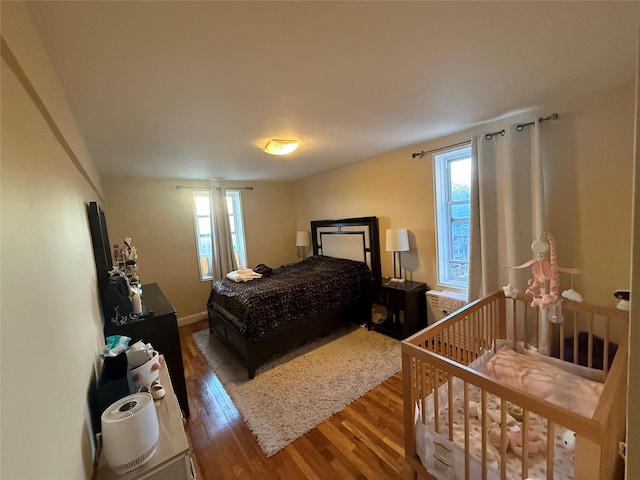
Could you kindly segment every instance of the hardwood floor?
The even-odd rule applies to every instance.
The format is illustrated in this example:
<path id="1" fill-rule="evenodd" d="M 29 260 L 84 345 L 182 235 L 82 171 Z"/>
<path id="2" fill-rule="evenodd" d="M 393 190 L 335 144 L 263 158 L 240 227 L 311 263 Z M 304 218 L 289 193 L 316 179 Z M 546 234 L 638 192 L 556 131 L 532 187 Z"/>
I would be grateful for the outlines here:
<path id="1" fill-rule="evenodd" d="M 271 457 L 266 456 L 192 339 L 191 334 L 207 327 L 207 322 L 203 321 L 179 328 L 191 416 L 186 426 L 195 455 L 198 478 L 204 480 L 225 479 L 280 479 L 284 480 L 305 479 L 409 479 L 409 468 L 404 459 L 401 374 L 397 374 Z"/>

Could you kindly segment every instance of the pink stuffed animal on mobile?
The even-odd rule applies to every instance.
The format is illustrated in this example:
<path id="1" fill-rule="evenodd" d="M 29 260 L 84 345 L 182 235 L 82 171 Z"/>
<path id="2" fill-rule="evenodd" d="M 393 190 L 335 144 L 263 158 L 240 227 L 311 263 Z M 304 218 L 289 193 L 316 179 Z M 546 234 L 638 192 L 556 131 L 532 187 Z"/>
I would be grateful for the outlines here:
<path id="1" fill-rule="evenodd" d="M 553 235 L 544 231 L 539 240 L 534 241 L 531 246 L 535 258 L 521 265 L 514 267 L 506 267 L 519 269 L 531 266 L 533 276 L 528 282 L 528 287 L 525 292 L 534 296 L 530 306 L 546 310 L 551 321 L 558 324 L 563 321 L 561 305 L 562 301 L 559 290 L 559 272 L 574 274 L 580 273 L 580 270 L 571 268 L 562 268 L 558 266 L 554 239 Z M 582 300 L 580 294 L 571 289 L 562 293 L 563 297 L 578 301 Z M 505 294 L 512 290 L 510 286 L 505 288 Z M 549 260 L 545 259 L 545 253 L 549 251 Z"/>

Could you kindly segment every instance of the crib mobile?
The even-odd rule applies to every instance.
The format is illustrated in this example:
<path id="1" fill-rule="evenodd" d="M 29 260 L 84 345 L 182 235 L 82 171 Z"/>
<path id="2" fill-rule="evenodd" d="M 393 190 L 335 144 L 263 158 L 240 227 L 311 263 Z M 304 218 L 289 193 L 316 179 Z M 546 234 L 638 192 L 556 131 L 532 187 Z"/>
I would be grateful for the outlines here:
<path id="1" fill-rule="evenodd" d="M 555 241 L 552 233 L 544 232 L 540 238 L 532 243 L 531 248 L 534 254 L 534 259 L 517 266 L 506 266 L 505 268 L 519 269 L 531 267 L 533 277 L 528 280 L 528 286 L 525 292 L 534 296 L 530 306 L 538 308 L 547 314 L 547 318 L 554 323 L 559 323 L 563 322 L 562 307 L 563 298 L 578 302 L 583 302 L 582 295 L 573 289 L 573 275 L 581 273 L 580 269 L 559 267 L 555 247 Z M 572 274 L 571 288 L 564 291 L 559 295 L 560 284 L 559 277 L 560 272 Z M 509 284 L 502 288 L 506 297 L 515 298 L 519 292 Z M 548 251 L 548 260 L 546 258 Z"/>

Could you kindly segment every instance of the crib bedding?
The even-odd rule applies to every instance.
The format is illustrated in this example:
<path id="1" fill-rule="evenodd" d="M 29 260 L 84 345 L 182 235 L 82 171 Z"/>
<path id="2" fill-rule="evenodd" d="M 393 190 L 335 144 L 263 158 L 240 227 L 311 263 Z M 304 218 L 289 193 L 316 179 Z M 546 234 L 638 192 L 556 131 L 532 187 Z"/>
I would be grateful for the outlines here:
<path id="1" fill-rule="evenodd" d="M 472 363 L 471 367 L 513 387 L 535 392 L 548 401 L 590 417 L 602 391 L 602 384 L 573 374 L 530 355 L 523 355 L 503 345 L 495 354 L 488 352 Z M 426 399 L 426 423 L 421 423 L 421 404 L 416 407 L 415 433 L 419 456 L 424 466 L 441 478 L 464 478 L 465 419 L 463 382 L 457 379 L 452 382 L 453 394 L 452 437 L 454 442 L 449 442 L 449 425 L 448 383 L 438 389 L 438 408 L 439 432 L 435 432 L 434 406 L 433 393 Z M 564 427 L 556 427 L 554 431 L 554 478 L 574 479 L 572 452 L 566 449 L 563 442 Z M 481 420 L 471 413 L 466 419 L 469 425 L 469 452 L 474 458 L 470 465 L 471 471 L 480 472 L 483 433 Z M 545 448 L 530 455 L 528 475 L 532 478 L 546 478 L 547 462 Z M 528 424 L 530 438 L 540 438 L 546 446 L 547 432 L 547 420 L 530 412 Z M 521 459 L 509 448 L 505 461 L 507 478 L 521 478 Z M 499 478 L 500 450 L 491 444 L 487 456 L 488 478 Z M 486 393 L 486 412 L 494 412 L 498 419 L 502 400 L 493 394 Z M 481 403 L 482 390 L 469 383 L 468 388 L 468 402 Z M 499 435 L 499 424 L 487 419 L 487 431 Z M 449 459 L 441 462 L 442 455 L 434 454 L 438 449 L 451 452 Z M 515 424 L 517 430 L 522 424 Z"/>
<path id="2" fill-rule="evenodd" d="M 424 465 L 431 472 L 440 473 L 441 478 L 464 478 L 464 452 L 465 438 L 464 419 L 465 419 L 463 398 L 461 390 L 454 393 L 455 399 L 453 411 L 453 442 L 449 448 L 448 433 L 449 410 L 447 402 L 439 410 L 439 423 L 441 430 L 435 435 L 433 416 L 426 424 L 416 421 L 416 443 L 419 447 L 418 453 Z M 556 428 L 554 447 L 554 478 L 569 480 L 574 479 L 572 453 L 563 446 L 564 428 Z M 469 452 L 472 458 L 471 464 L 472 474 L 470 478 L 480 478 L 482 443 L 482 421 L 471 415 L 466 419 L 469 423 Z M 542 451 L 529 456 L 528 467 L 528 475 L 532 478 L 547 478 L 547 464 L 546 453 Z M 488 442 L 487 466 L 488 464 L 488 479 L 500 479 L 499 471 L 501 460 L 499 448 Z M 506 458 L 506 479 L 521 479 L 521 459 L 513 451 L 508 450 Z M 546 445 L 547 431 L 546 420 L 534 414 L 529 414 L 529 435 L 542 438 Z M 434 456 L 435 445 L 451 450 L 451 475 L 447 475 L 448 466 L 437 463 L 438 455 Z M 486 399 L 487 411 L 499 412 L 501 399 L 488 393 Z M 468 393 L 470 401 L 481 403 L 481 390 L 470 384 Z M 499 429 L 498 425 L 487 422 L 489 429 Z M 477 476 L 473 475 L 475 469 Z"/>
<path id="3" fill-rule="evenodd" d="M 532 357 L 518 353 L 507 346 L 502 346 L 487 364 L 486 373 L 500 382 L 524 391 L 535 392 L 537 396 L 568 410 L 572 411 L 588 418 L 592 417 L 603 389 L 603 384 L 571 373 L 556 366 L 537 360 Z"/>
<path id="4" fill-rule="evenodd" d="M 372 273 L 365 263 L 319 255 L 314 255 L 294 264 L 273 269 L 272 276 L 252 280 L 245 283 L 237 283 L 227 279 L 218 280 L 213 285 L 208 301 L 209 305 L 234 323 L 240 334 L 251 341 L 258 342 L 270 330 L 291 321 L 354 304 L 367 292 L 367 286 L 372 278 Z"/>

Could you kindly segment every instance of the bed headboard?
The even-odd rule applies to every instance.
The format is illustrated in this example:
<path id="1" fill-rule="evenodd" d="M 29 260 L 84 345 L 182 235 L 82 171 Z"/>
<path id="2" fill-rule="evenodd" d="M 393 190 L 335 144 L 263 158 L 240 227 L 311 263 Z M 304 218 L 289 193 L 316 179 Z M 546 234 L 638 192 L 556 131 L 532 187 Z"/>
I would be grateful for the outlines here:
<path id="1" fill-rule="evenodd" d="M 376 281 L 381 278 L 381 272 L 378 218 L 374 216 L 333 220 L 323 220 L 311 221 L 311 235 L 314 255 L 322 255 L 343 258 L 365 262 L 371 270 Z"/>

